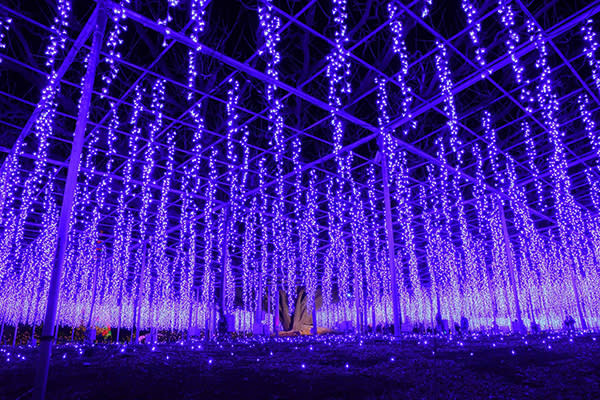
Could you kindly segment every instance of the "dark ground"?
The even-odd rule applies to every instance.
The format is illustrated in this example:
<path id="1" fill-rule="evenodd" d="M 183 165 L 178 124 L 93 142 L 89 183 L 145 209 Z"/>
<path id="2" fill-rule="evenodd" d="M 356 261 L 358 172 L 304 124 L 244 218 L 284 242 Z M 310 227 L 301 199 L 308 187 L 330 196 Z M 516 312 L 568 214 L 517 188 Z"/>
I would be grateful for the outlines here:
<path id="1" fill-rule="evenodd" d="M 47 399 L 345 399 L 600 399 L 600 335 L 591 334 L 570 336 L 564 333 L 548 333 L 543 335 L 526 337 L 504 336 L 465 338 L 406 337 L 391 343 L 384 337 L 349 337 L 330 335 L 316 338 L 304 337 L 286 339 L 240 340 L 217 343 L 196 342 L 195 347 L 177 345 L 137 346 L 96 345 L 92 347 L 79 345 L 59 345 L 53 352 Z M 2 346 L 0 350 L 0 399 L 29 399 L 31 394 L 37 350 L 32 348 Z"/>

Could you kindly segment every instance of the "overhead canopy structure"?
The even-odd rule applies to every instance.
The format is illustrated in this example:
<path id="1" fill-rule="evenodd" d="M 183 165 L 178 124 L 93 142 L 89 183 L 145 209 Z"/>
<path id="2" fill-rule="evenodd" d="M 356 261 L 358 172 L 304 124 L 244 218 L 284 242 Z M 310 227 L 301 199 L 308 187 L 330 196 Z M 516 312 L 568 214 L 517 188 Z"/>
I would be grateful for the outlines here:
<path id="1" fill-rule="evenodd" d="M 55 303 L 59 324 L 188 329 L 193 325 L 213 330 L 217 306 L 237 317 L 237 329 L 251 330 L 252 323 L 274 324 L 260 312 L 276 313 L 280 290 L 292 305 L 301 286 L 319 324 L 331 326 L 350 319 L 359 329 L 379 323 L 424 322 L 465 317 L 482 327 L 524 321 L 549 327 L 560 325 L 565 313 L 577 315 L 580 326 L 598 326 L 600 231 L 598 191 L 600 144 L 596 127 L 600 95 L 600 55 L 598 51 L 599 1 L 388 1 L 229 1 L 189 0 L 68 2 L 9 1 L 0 5 L 1 83 L 0 292 L 7 301 L 0 305 L 2 324 L 40 324 L 48 304 Z M 64 230 L 59 223 L 70 167 L 74 191 Z M 80 164 L 72 161 L 78 120 L 84 139 Z M 55 259 L 54 267 L 56 298 L 48 296 Z M 55 252 L 63 233 L 66 253 Z M 85 73 L 96 78 L 86 86 Z"/>

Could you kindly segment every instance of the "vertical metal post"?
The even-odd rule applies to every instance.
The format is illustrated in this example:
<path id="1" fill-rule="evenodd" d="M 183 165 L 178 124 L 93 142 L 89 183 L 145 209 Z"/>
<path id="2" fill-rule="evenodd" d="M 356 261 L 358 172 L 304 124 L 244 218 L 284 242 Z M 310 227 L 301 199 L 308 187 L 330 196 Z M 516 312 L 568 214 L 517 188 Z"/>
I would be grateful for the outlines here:
<path id="1" fill-rule="evenodd" d="M 386 226 L 388 242 L 388 249 L 390 268 L 392 307 L 392 311 L 394 323 L 394 336 L 400 336 L 401 328 L 401 321 L 396 274 L 395 251 L 392 221 L 391 206 L 389 185 L 388 162 L 387 158 L 384 152 L 380 151 L 381 156 L 384 194 L 384 199 L 386 219 Z M 380 148 L 382 147 L 380 142 Z"/>
<path id="2" fill-rule="evenodd" d="M 262 274 L 262 269 L 259 262 L 258 265 L 258 270 L 257 274 L 258 280 L 258 286 L 256 294 L 257 301 L 257 305 L 255 313 L 254 325 L 261 324 L 261 332 L 262 330 L 262 323 L 263 319 L 262 314 L 262 307 L 263 287 L 262 285 L 263 283 L 261 278 Z"/>
<path id="3" fill-rule="evenodd" d="M 210 306 L 210 310 L 211 310 L 210 314 L 211 320 L 211 332 L 213 336 L 217 334 L 218 334 L 218 332 L 216 322 L 216 304 L 214 303 L 213 302 Z"/>
<path id="4" fill-rule="evenodd" d="M 135 332 L 134 330 L 136 325 L 137 317 L 137 308 L 138 310 L 137 303 L 137 297 L 136 295 L 134 302 L 133 300 L 132 309 L 133 318 L 132 320 L 130 336 L 130 344 L 134 344 L 135 342 Z M 134 282 L 136 278 L 134 273 Z"/>
<path id="5" fill-rule="evenodd" d="M 266 291 L 267 303 L 267 313 L 271 313 L 273 312 L 272 307 L 272 292 L 271 287 L 267 285 Z M 264 283 L 267 284 L 267 282 Z"/>
<path id="6" fill-rule="evenodd" d="M 311 332 L 312 334 L 316 336 L 318 333 L 317 319 L 316 304 L 316 299 L 314 299 L 313 302 L 312 312 L 313 326 Z"/>
<path id="7" fill-rule="evenodd" d="M 519 328 L 524 326 L 522 319 L 522 315 L 520 303 L 519 299 L 518 284 L 515 274 L 513 255 L 512 254 L 510 240 L 508 234 L 507 226 L 505 218 L 504 209 L 502 202 L 498 197 L 498 207 L 502 224 L 503 233 L 508 266 L 509 274 L 509 278 L 511 282 L 515 304 L 516 310 L 516 314 L 517 320 L 519 324 Z"/>
<path id="8" fill-rule="evenodd" d="M 375 302 L 373 299 L 373 304 L 371 305 L 372 319 L 372 332 L 375 333 L 376 331 L 376 309 Z"/>
<path id="9" fill-rule="evenodd" d="M 57 343 L 58 339 L 59 330 L 60 326 L 60 322 L 57 317 L 54 330 L 54 342 Z M 57 308 L 57 316 L 59 312 L 60 314 L 60 309 L 61 305 L 60 300 L 61 302 L 60 296 L 60 292 L 59 294 L 59 298 Z"/>
<path id="10" fill-rule="evenodd" d="M 81 100 L 76 125 L 61 209 L 58 230 L 57 250 L 55 256 L 49 287 L 47 306 L 40 342 L 40 357 L 36 377 L 33 398 L 43 400 L 45 397 L 53 337 L 53 330 L 55 326 L 61 279 L 61 272 L 65 258 L 73 202 L 84 141 L 85 130 L 87 125 L 95 74 L 106 25 L 107 17 L 104 8 L 104 2 L 100 0 L 97 5 L 99 9 L 86 73 L 84 80 Z"/>
<path id="11" fill-rule="evenodd" d="M 363 330 L 362 311 L 360 305 L 360 301 L 359 290 L 355 290 L 355 300 L 356 320 L 356 324 L 357 334 L 361 334 Z"/>
<path id="12" fill-rule="evenodd" d="M 277 287 L 277 282 L 275 282 L 274 286 L 271 286 L 274 288 L 274 292 L 275 292 L 273 297 L 274 303 L 273 325 L 273 329 L 276 337 L 277 335 L 278 337 L 279 329 L 278 325 L 279 321 L 279 311 L 280 295 L 279 290 Z M 276 279 L 275 275 L 274 274 L 274 279 Z"/>

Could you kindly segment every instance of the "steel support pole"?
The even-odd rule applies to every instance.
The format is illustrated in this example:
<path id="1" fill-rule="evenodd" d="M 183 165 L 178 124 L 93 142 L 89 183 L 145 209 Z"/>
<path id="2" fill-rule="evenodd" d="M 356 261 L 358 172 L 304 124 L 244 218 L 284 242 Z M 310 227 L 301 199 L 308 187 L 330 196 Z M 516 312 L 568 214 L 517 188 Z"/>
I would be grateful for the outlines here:
<path id="1" fill-rule="evenodd" d="M 57 316 L 57 307 L 60 290 L 62 268 L 65 258 L 73 203 L 83 146 L 95 75 L 107 20 L 107 16 L 104 7 L 103 2 L 99 2 L 95 28 L 93 36 L 92 46 L 84 79 L 79 111 L 75 131 L 61 209 L 58 230 L 57 250 L 54 259 L 49 288 L 47 306 L 40 342 L 40 357 L 36 377 L 33 398 L 43 400 L 45 397 L 54 329 Z"/>
<path id="2" fill-rule="evenodd" d="M 261 332 L 262 330 L 262 323 L 263 319 L 262 314 L 262 306 L 263 288 L 262 284 L 263 284 L 261 277 L 262 273 L 262 269 L 259 263 L 258 269 L 259 268 L 257 275 L 258 277 L 258 286 L 256 294 L 257 301 L 254 320 L 254 325 L 261 324 Z"/>
<path id="3" fill-rule="evenodd" d="M 311 330 L 312 335 L 315 335 L 315 337 L 318 333 L 317 317 L 316 304 L 316 297 L 313 301 L 312 312 L 313 326 Z"/>
<path id="4" fill-rule="evenodd" d="M 274 291 L 274 306 L 273 323 L 273 327 L 274 333 L 276 337 L 279 335 L 279 311 L 280 295 L 279 290 L 276 282 L 274 286 L 273 285 Z"/>
<path id="5" fill-rule="evenodd" d="M 392 312 L 394 324 L 394 336 L 400 336 L 401 328 L 401 319 L 396 274 L 395 251 L 391 207 L 389 184 L 388 163 L 387 157 L 383 151 L 380 151 L 381 157 L 383 181 L 386 224 L 390 270 L 392 306 Z"/>
<path id="6" fill-rule="evenodd" d="M 273 312 L 272 307 L 272 291 L 270 286 L 268 286 L 267 282 L 265 282 L 266 286 L 267 286 L 265 291 L 267 303 L 267 314 L 271 313 Z M 265 275 L 265 280 L 267 279 Z"/>

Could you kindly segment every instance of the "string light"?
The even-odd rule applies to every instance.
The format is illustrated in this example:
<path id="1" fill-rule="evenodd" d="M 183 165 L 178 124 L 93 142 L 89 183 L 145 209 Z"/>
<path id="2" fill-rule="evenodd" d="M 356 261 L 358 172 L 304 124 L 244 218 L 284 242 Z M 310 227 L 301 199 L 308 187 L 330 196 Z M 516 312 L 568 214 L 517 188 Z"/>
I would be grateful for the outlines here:
<path id="1" fill-rule="evenodd" d="M 113 248 L 113 256 L 112 260 L 115 273 L 114 279 L 115 283 L 113 292 L 117 297 L 115 303 L 119 308 L 119 314 L 118 319 L 120 328 L 123 318 L 123 311 L 124 305 L 130 301 L 126 288 L 127 280 L 129 269 L 129 264 L 131 251 L 132 223 L 132 216 L 126 211 L 126 205 L 136 185 L 132 184 L 132 176 L 138 147 L 137 145 L 141 132 L 138 123 L 140 115 L 142 111 L 142 96 L 143 92 L 138 85 L 135 91 L 135 96 L 130 120 L 130 124 L 134 127 L 128 143 L 128 154 L 123 172 L 123 180 L 122 187 L 117 202 L 117 214 L 114 234 L 115 238 Z M 125 319 L 129 322 L 129 317 Z"/>
<path id="2" fill-rule="evenodd" d="M 525 69 L 521 64 L 515 52 L 516 49 L 520 42 L 519 34 L 515 30 L 515 15 L 513 10 L 511 1 L 499 0 L 497 1 L 498 6 L 497 11 L 503 25 L 507 31 L 507 38 L 505 43 L 508 49 L 510 55 L 512 68 L 514 73 L 517 85 L 520 85 L 524 83 L 524 85 L 521 89 L 520 100 L 524 103 L 526 111 L 530 113 L 533 112 L 532 105 L 535 100 L 532 92 L 528 88 L 530 80 L 524 78 Z"/>
<path id="3" fill-rule="evenodd" d="M 152 96 L 151 111 L 154 117 L 149 127 L 148 144 L 144 157 L 144 163 L 142 173 L 141 198 L 142 202 L 142 206 L 139 212 L 140 220 L 140 235 L 141 241 L 145 241 L 148 224 L 148 212 L 151 204 L 152 198 L 150 187 L 153 172 L 155 164 L 154 156 L 156 149 L 156 145 L 155 138 L 162 126 L 163 120 L 163 113 L 165 93 L 165 84 L 163 80 L 157 79 L 154 84 L 152 90 Z"/>
<path id="4" fill-rule="evenodd" d="M 67 37 L 68 20 L 71 12 L 71 3 L 67 0 L 58 0 L 57 7 L 58 13 L 53 22 L 50 43 L 47 48 L 45 54 L 47 58 L 46 65 L 51 71 L 45 86 L 41 93 L 41 97 L 36 107 L 36 112 L 39 112 L 34 128 L 34 132 L 38 142 L 38 146 L 34 155 L 34 168 L 32 172 L 23 184 L 24 188 L 21 195 L 22 201 L 15 223 L 14 235 L 16 260 L 19 260 L 24 231 L 24 225 L 32 204 L 34 196 L 42 182 L 44 170 L 47 163 L 48 139 L 53 132 L 53 125 L 57 106 L 55 99 L 60 87 L 57 74 L 54 68 L 58 51 L 64 49 Z M 9 19 L 5 19 L 0 29 L 0 35 L 12 21 Z M 20 150 L 23 143 L 19 143 L 15 148 Z M 0 43 L 4 43 L 1 37 Z M 11 181 L 10 185 L 15 184 Z M 11 192 L 10 188 L 7 193 Z"/>
<path id="5" fill-rule="evenodd" d="M 469 31 L 469 36 L 473 45 L 476 49 L 475 50 L 476 56 L 476 60 L 478 64 L 481 68 L 485 68 L 486 64 L 485 57 L 486 49 L 481 44 L 479 37 L 481 30 L 481 23 L 475 21 L 477 14 L 477 10 L 473 4 L 470 0 L 461 0 L 461 7 L 465 13 L 467 20 L 467 24 L 472 27 Z M 485 72 L 482 73 L 482 78 L 486 77 L 485 76 Z"/>
<path id="6" fill-rule="evenodd" d="M 255 233 L 254 212 L 256 212 L 256 203 L 254 200 L 253 205 L 253 210 L 245 215 L 243 220 L 244 226 L 244 231 L 242 245 L 242 261 L 241 265 L 242 273 L 242 297 L 244 310 L 250 311 L 253 303 L 252 298 L 252 289 L 254 288 L 250 262 L 253 258 L 253 242 L 255 239 Z M 249 324 L 245 323 L 244 330 L 249 330 Z"/>
<path id="7" fill-rule="evenodd" d="M 383 222 L 381 221 L 378 204 L 375 192 L 375 173 L 373 164 L 369 164 L 367 172 L 368 179 L 367 182 L 367 193 L 369 204 L 369 215 L 371 238 L 372 245 L 375 255 L 375 266 L 371 269 L 370 286 L 372 313 L 372 326 L 376 326 L 375 320 L 377 312 L 377 306 L 381 304 L 382 300 L 383 280 L 382 276 L 384 275 L 383 263 L 379 254 L 381 247 L 380 236 L 382 233 Z"/>
<path id="8" fill-rule="evenodd" d="M 60 50 L 64 50 L 67 38 L 67 29 L 69 26 L 69 19 L 71 11 L 71 2 L 68 0 L 57 0 L 57 16 L 55 16 L 52 27 L 51 26 L 52 32 L 50 38 L 50 43 L 45 52 L 47 58 L 46 62 L 46 66 L 53 70 L 58 53 Z"/>
<path id="9" fill-rule="evenodd" d="M 118 49 L 123 43 L 122 35 L 127 31 L 127 26 L 123 24 L 126 17 L 125 12 L 125 8 L 129 6 L 131 0 L 121 0 L 118 6 L 113 8 L 111 17 L 113 24 L 113 26 L 108 36 L 106 43 L 108 54 L 105 58 L 105 62 L 109 65 L 109 71 L 102 75 L 103 84 L 102 91 L 103 96 L 108 94 L 109 87 L 118 74 L 119 70 L 117 63 L 121 58 L 121 54 Z"/>
<path id="10" fill-rule="evenodd" d="M 239 132 L 237 108 L 239 100 L 239 82 L 234 80 L 230 80 L 231 87 L 228 91 L 228 98 L 226 106 L 227 116 L 227 146 L 228 176 L 230 207 L 230 213 L 225 240 L 228 247 L 232 253 L 235 251 L 238 240 L 237 232 L 234 223 L 238 220 L 243 200 L 241 189 L 239 182 L 239 176 L 236 172 L 236 167 L 238 163 L 238 155 L 234 142 Z M 224 276 L 226 280 L 224 283 L 226 290 L 235 290 L 235 285 L 231 271 L 231 259 L 228 251 L 224 256 L 225 260 L 224 264 L 225 272 Z M 236 295 L 227 292 L 225 297 L 231 298 Z M 233 301 L 231 301 L 231 307 L 233 307 Z"/>
<path id="11" fill-rule="evenodd" d="M 395 54 L 399 57 L 401 65 L 397 78 L 403 98 L 402 99 L 402 112 L 401 117 L 411 119 L 410 125 L 414 130 L 416 127 L 416 120 L 413 120 L 410 111 L 410 107 L 413 101 L 412 92 L 412 88 L 407 83 L 409 69 L 407 50 L 404 38 L 403 26 L 400 20 L 398 7 L 395 2 L 390 2 L 387 7 L 390 24 L 390 29 L 392 33 L 392 48 Z M 405 128 L 404 132 L 405 136 L 407 132 Z"/>
<path id="12" fill-rule="evenodd" d="M 435 217 L 435 200 L 437 197 L 437 187 L 435 178 L 431 167 L 427 168 L 427 186 L 429 189 L 432 200 L 429 207 L 426 200 L 425 187 L 419 191 L 421 207 L 425 210 L 424 225 L 428 240 L 426 252 L 427 256 L 427 263 L 430 268 L 430 292 L 436 296 L 437 304 L 437 312 L 441 314 L 441 298 L 443 294 L 440 288 L 444 283 L 443 267 L 442 259 L 440 229 Z"/>
<path id="13" fill-rule="evenodd" d="M 149 298 L 145 294 L 150 292 L 150 285 L 152 277 L 152 272 L 149 266 L 147 251 L 150 239 L 147 235 L 149 228 L 149 211 L 154 199 L 150 187 L 152 180 L 152 176 L 155 166 L 155 162 L 154 158 L 157 146 L 156 141 L 156 136 L 161 128 L 163 123 L 163 113 L 165 93 L 165 84 L 163 80 L 157 79 L 154 83 L 152 89 L 151 111 L 153 118 L 149 126 L 148 137 L 148 143 L 144 156 L 144 163 L 142 169 L 142 180 L 140 197 L 141 199 L 141 207 L 139 211 L 140 229 L 139 242 L 141 246 L 138 249 L 138 260 L 134 275 L 134 281 L 137 285 L 137 297 L 136 304 L 138 321 L 135 325 L 139 329 L 141 323 L 149 327 Z"/>
<path id="14" fill-rule="evenodd" d="M 174 165 L 175 143 L 174 145 L 175 131 L 170 131 L 167 136 L 167 156 L 166 169 L 162 179 L 160 198 L 158 208 L 156 230 L 154 236 L 153 245 L 151 249 L 151 255 L 154 271 L 150 271 L 153 281 L 150 306 L 152 310 L 156 310 L 156 319 L 151 322 L 150 327 L 156 327 L 158 315 L 168 300 L 167 292 L 169 287 L 168 282 L 169 278 L 167 268 L 168 264 L 166 252 L 167 242 L 167 229 L 168 225 L 167 204 L 169 193 L 171 189 L 171 181 L 173 173 Z"/>
<path id="15" fill-rule="evenodd" d="M 457 253 L 452 241 L 451 224 L 451 212 L 450 200 L 448 195 L 450 180 L 448 169 L 448 164 L 445 157 L 445 144 L 441 137 L 437 139 L 438 148 L 437 157 L 440 163 L 438 179 L 436 179 L 437 193 L 440 200 L 436 205 L 436 212 L 438 217 L 439 231 L 436 235 L 439 235 L 439 241 L 442 253 L 442 261 L 441 263 L 442 271 L 438 277 L 437 282 L 448 304 L 446 309 L 451 320 L 457 320 L 460 314 L 458 296 L 459 298 L 458 280 L 456 263 L 457 261 Z"/>
<path id="16" fill-rule="evenodd" d="M 0 51 L 5 49 L 6 48 L 6 44 L 5 39 L 12 23 L 12 18 L 8 17 L 4 18 L 0 18 Z M 0 63 L 2 62 L 2 58 L 0 55 Z"/>
<path id="17" fill-rule="evenodd" d="M 592 148 L 596 154 L 596 156 L 600 158 L 600 139 L 596 131 L 596 125 L 592 117 L 589 107 L 590 100 L 586 94 L 581 94 L 578 98 L 578 103 L 584 126 L 585 131 L 592 146 Z"/>
<path id="18" fill-rule="evenodd" d="M 570 190 L 570 181 L 566 173 L 567 165 L 564 145 L 562 141 L 563 134 L 559 129 L 557 118 L 559 107 L 558 101 L 553 89 L 550 74 L 550 69 L 547 59 L 547 50 L 540 31 L 529 19 L 526 24 L 528 33 L 538 52 L 536 67 L 540 72 L 540 76 L 536 98 L 542 110 L 543 119 L 548 131 L 550 140 L 554 149 L 550 163 L 551 174 L 554 186 L 553 191 L 560 237 L 563 244 L 572 241 L 579 242 L 583 236 L 580 230 L 583 225 L 579 208 L 576 206 Z"/>
<path id="19" fill-rule="evenodd" d="M 585 169 L 586 177 L 587 182 L 590 187 L 590 191 L 589 191 L 592 201 L 593 206 L 596 210 L 600 210 L 600 186 L 597 179 L 594 178 L 593 173 L 590 168 Z"/>
<path id="20" fill-rule="evenodd" d="M 188 79 L 187 86 L 189 90 L 187 96 L 188 101 L 192 99 L 194 89 L 198 73 L 197 70 L 197 60 L 196 62 L 197 53 L 201 48 L 199 38 L 203 32 L 206 24 L 204 20 L 206 8 L 210 0 L 191 0 L 190 7 L 190 19 L 192 22 L 192 31 L 189 38 L 196 44 L 196 49 L 188 48 Z M 171 6 L 175 8 L 176 4 Z"/>
<path id="21" fill-rule="evenodd" d="M 98 205 L 98 212 L 102 211 L 104 207 L 106 198 L 111 189 L 113 179 L 112 176 L 112 168 L 116 152 L 114 146 L 116 139 L 116 130 L 118 130 L 120 124 L 117 107 L 115 103 L 111 103 L 111 118 L 107 132 L 107 139 L 106 141 L 108 150 L 106 154 L 108 158 L 106 163 L 105 174 L 105 179 L 100 180 L 96 193 L 96 197 Z"/>
<path id="22" fill-rule="evenodd" d="M 308 192 L 306 192 L 306 204 L 307 206 L 303 220 L 305 221 L 305 228 L 307 231 L 308 248 L 307 255 L 304 266 L 304 274 L 306 282 L 306 290 L 308 294 L 307 305 L 307 310 L 312 310 L 315 305 L 315 301 L 318 282 L 317 271 L 317 260 L 318 228 L 316 218 L 317 205 L 316 182 L 316 173 L 312 168 L 309 172 Z"/>
<path id="23" fill-rule="evenodd" d="M 349 282 L 352 286 L 352 294 L 347 293 L 354 298 L 354 314 L 351 318 L 355 320 L 356 328 L 359 332 L 361 328 L 360 318 L 361 314 L 361 307 L 363 296 L 363 276 L 360 261 L 361 256 L 360 252 L 363 233 L 360 219 L 361 207 L 360 201 L 358 198 L 358 193 L 354 184 L 351 185 L 352 193 L 350 198 L 351 204 L 349 209 L 351 232 L 351 254 L 350 258 L 352 275 L 348 278 Z"/>
<path id="24" fill-rule="evenodd" d="M 462 159 L 463 151 L 461 147 L 461 142 L 459 138 L 458 118 L 456 110 L 453 92 L 453 84 L 448 64 L 448 57 L 445 46 L 440 41 L 436 41 L 438 52 L 435 57 L 438 76 L 440 82 L 442 94 L 444 98 L 444 111 L 448 116 L 448 120 L 447 125 L 450 131 L 450 146 L 452 151 L 456 154 L 459 166 L 462 164 Z"/>
<path id="25" fill-rule="evenodd" d="M 398 161 L 394 176 L 395 185 L 394 195 L 399 213 L 399 221 L 401 225 L 400 235 L 404 244 L 403 249 L 408 258 L 409 263 L 408 267 L 410 280 L 412 285 L 411 289 L 418 293 L 420 286 L 417 270 L 417 260 L 415 251 L 414 234 L 412 223 L 414 216 L 409 203 L 410 199 L 410 189 L 408 185 L 408 173 L 406 155 L 404 151 L 397 152 Z M 413 303 L 417 301 L 419 297 L 413 297 Z"/>
<path id="26" fill-rule="evenodd" d="M 492 125 L 491 120 L 491 114 L 487 110 L 483 110 L 481 122 L 484 129 L 484 138 L 488 145 L 489 159 L 492 171 L 492 176 L 496 184 L 503 184 L 504 181 L 500 172 L 499 165 L 499 156 L 500 152 L 496 140 L 496 132 Z"/>
<path id="27" fill-rule="evenodd" d="M 433 0 L 422 0 L 422 5 L 421 18 L 426 18 L 429 14 L 430 16 L 430 10 L 433 3 Z"/>
<path id="28" fill-rule="evenodd" d="M 269 145 L 274 147 L 275 157 L 276 198 L 272 205 L 274 220 L 272 227 L 274 246 L 274 252 L 272 262 L 280 268 L 287 264 L 287 250 L 284 245 L 286 241 L 285 226 L 283 219 L 285 208 L 283 200 L 285 189 L 283 177 L 283 156 L 286 148 L 283 139 L 284 120 L 282 113 L 283 105 L 275 84 L 268 82 L 266 86 L 266 99 L 269 106 L 268 121 Z M 281 58 L 278 48 L 280 37 L 278 31 L 282 21 L 273 12 L 272 0 L 265 0 L 259 3 L 258 11 L 260 27 L 265 46 L 259 49 L 258 54 L 266 58 L 266 74 L 275 80 L 279 80 L 279 65 Z M 273 291 L 275 294 L 277 282 L 273 282 Z M 290 296 L 292 291 L 287 291 Z M 290 300 L 289 304 L 293 306 Z"/>
<path id="29" fill-rule="evenodd" d="M 342 97 L 351 94 L 351 88 L 349 80 L 350 72 L 349 51 L 344 47 L 348 41 L 346 20 L 348 16 L 346 8 L 346 0 L 333 0 L 332 9 L 331 13 L 336 29 L 334 39 L 334 46 L 331 53 L 327 57 L 327 62 L 326 75 L 329 80 L 329 85 L 328 102 L 330 110 L 331 125 L 333 130 L 333 137 L 334 153 L 338 167 L 338 173 L 343 179 L 347 179 L 349 172 L 346 163 L 340 155 L 343 139 L 343 125 L 337 114 L 341 110 L 342 104 Z"/>
<path id="30" fill-rule="evenodd" d="M 204 214 L 205 224 L 204 237 L 205 241 L 204 256 L 204 272 L 202 280 L 202 304 L 208 304 L 212 303 L 212 293 L 214 289 L 215 278 L 212 269 L 214 236 L 214 212 L 217 184 L 217 172 L 215 162 L 217 155 L 217 150 L 213 147 L 209 160 L 209 166 L 208 187 L 206 190 L 207 199 L 205 203 Z"/>
<path id="31" fill-rule="evenodd" d="M 523 80 L 524 69 L 515 54 L 515 50 L 520 41 L 519 35 L 514 31 L 515 21 L 511 1 L 498 0 L 498 14 L 500 15 L 501 21 L 504 26 L 508 31 L 508 37 L 505 43 L 509 51 L 511 58 L 511 65 L 516 78 L 517 84 L 521 84 Z"/>
<path id="32" fill-rule="evenodd" d="M 520 245 L 525 257 L 521 264 L 520 272 L 521 292 L 525 291 L 529 293 L 529 301 L 520 301 L 529 305 L 531 314 L 535 314 L 542 306 L 542 304 L 532 304 L 538 300 L 532 293 L 535 294 L 536 279 L 534 273 L 538 276 L 543 270 L 543 265 L 545 264 L 543 243 L 536 229 L 527 206 L 525 194 L 522 187 L 516 185 L 517 178 L 514 160 L 509 156 L 507 162 L 508 191 L 511 206 L 515 214 L 515 225 L 520 232 L 519 239 Z"/>
<path id="33" fill-rule="evenodd" d="M 537 194 L 537 201 L 543 212 L 546 208 L 543 198 L 543 190 L 542 183 L 539 170 L 536 163 L 537 155 L 534 140 L 532 136 L 530 126 L 525 120 L 521 125 L 521 130 L 522 130 L 527 148 L 528 166 L 532 174 Z"/>
<path id="34" fill-rule="evenodd" d="M 14 183 L 17 181 L 19 172 L 18 169 L 19 163 L 19 159 L 22 154 L 23 148 L 23 141 L 18 139 L 14 146 L 14 151 L 5 160 L 3 165 L 2 174 L 0 177 L 0 218 L 5 229 L 15 225 L 10 223 L 10 221 L 14 215 L 14 210 L 12 207 L 17 187 Z M 7 205 L 9 214 L 5 217 L 5 212 Z M 6 230 L 4 240 L 8 236 Z"/>
<path id="35" fill-rule="evenodd" d="M 584 53 L 589 65 L 592 70 L 592 76 L 597 89 L 600 90 L 600 61 L 597 59 L 596 54 L 597 51 L 600 46 L 597 41 L 596 34 L 593 29 L 593 20 L 588 18 L 580 30 L 583 36 L 585 42 Z"/>
<path id="36" fill-rule="evenodd" d="M 273 267 L 269 269 L 269 274 L 267 274 L 267 269 L 269 265 L 269 229 L 267 229 L 266 221 L 267 221 L 266 215 L 268 210 L 268 197 L 266 196 L 265 181 L 266 171 L 265 162 L 265 158 L 261 157 L 258 162 L 259 170 L 259 198 L 261 199 L 259 221 L 261 233 L 260 242 L 260 267 L 259 278 L 261 282 L 265 282 L 265 286 L 267 286 L 267 280 L 271 281 L 270 286 L 264 289 L 268 291 L 273 307 L 272 311 L 274 315 L 275 303 L 279 301 L 279 296 L 276 292 L 276 275 Z M 274 329 L 272 320 L 269 320 L 270 329 Z"/>
<path id="37" fill-rule="evenodd" d="M 333 285 L 334 273 L 333 264 L 335 261 L 335 248 L 336 232 L 329 228 L 328 233 L 330 244 L 325 258 L 324 267 L 324 271 L 322 279 L 323 293 L 323 304 L 326 314 L 326 324 L 331 324 L 331 308 L 333 301 Z M 327 176 L 327 191 L 326 195 L 328 208 L 328 227 L 335 227 L 334 222 L 334 217 L 333 208 L 335 207 L 332 192 L 333 182 L 330 176 Z"/>

